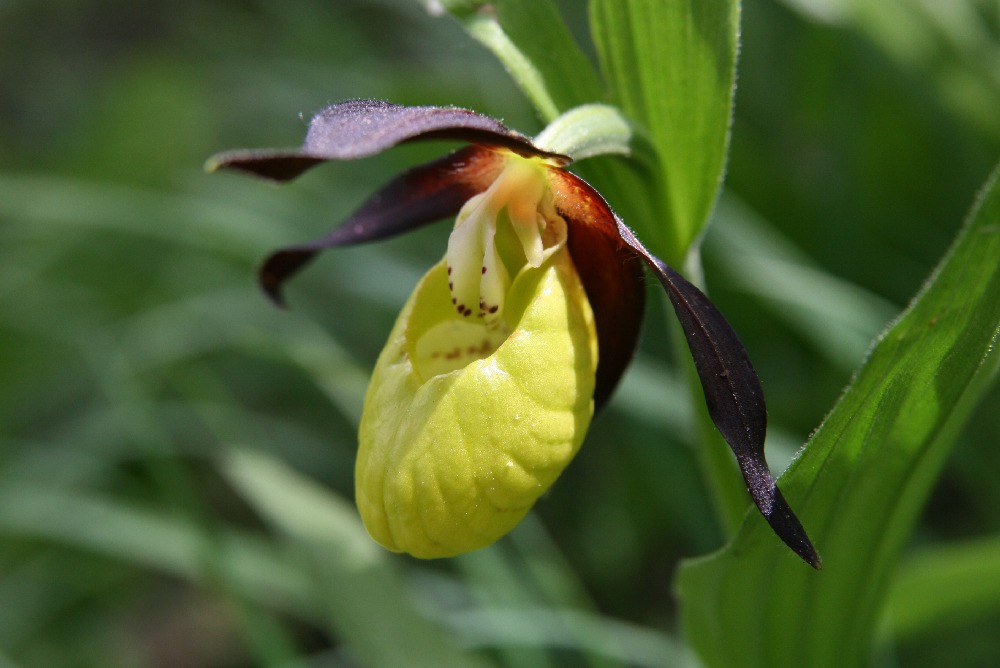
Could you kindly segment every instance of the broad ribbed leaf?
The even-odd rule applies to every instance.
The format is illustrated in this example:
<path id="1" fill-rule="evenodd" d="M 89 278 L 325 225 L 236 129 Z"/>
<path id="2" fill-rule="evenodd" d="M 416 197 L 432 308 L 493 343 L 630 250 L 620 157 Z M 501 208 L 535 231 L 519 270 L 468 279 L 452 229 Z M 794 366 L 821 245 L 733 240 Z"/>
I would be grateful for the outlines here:
<path id="1" fill-rule="evenodd" d="M 591 0 L 591 25 L 601 64 L 615 104 L 645 129 L 660 158 L 660 184 L 657 199 L 663 214 L 655 220 L 629 221 L 657 254 L 674 264 L 679 263 L 706 223 L 721 181 L 727 149 L 736 64 L 739 11 L 738 0 Z"/>
<path id="2" fill-rule="evenodd" d="M 883 603 L 892 566 L 967 415 L 988 386 L 998 366 L 997 342 L 1000 313 L 1000 193 L 995 172 L 956 244 L 906 313 L 880 338 L 849 389 L 780 482 L 824 554 L 824 572 L 816 574 L 790 558 L 754 517 L 744 522 L 737 536 L 724 550 L 708 558 L 685 565 L 679 577 L 683 624 L 689 639 L 710 666 L 864 666 Z"/>

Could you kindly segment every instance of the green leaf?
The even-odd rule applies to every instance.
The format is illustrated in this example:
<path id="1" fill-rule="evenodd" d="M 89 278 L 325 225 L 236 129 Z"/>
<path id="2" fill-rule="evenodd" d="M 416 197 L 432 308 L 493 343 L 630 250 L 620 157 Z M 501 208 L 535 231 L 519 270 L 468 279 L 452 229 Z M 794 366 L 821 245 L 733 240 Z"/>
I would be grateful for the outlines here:
<path id="1" fill-rule="evenodd" d="M 864 664 L 887 590 L 892 566 L 966 417 L 986 389 L 999 364 L 996 345 L 1000 330 L 1000 189 L 995 171 L 958 240 L 911 306 L 879 340 L 851 386 L 780 482 L 824 558 L 824 571 L 813 573 L 784 551 L 763 522 L 753 515 L 746 517 L 737 536 L 721 553 L 683 566 L 679 581 L 683 624 L 689 639 L 709 666 L 852 666 Z"/>
<path id="2" fill-rule="evenodd" d="M 611 89 L 612 101 L 647 131 L 660 160 L 659 186 L 656 195 L 661 214 L 656 220 L 628 221 L 646 237 L 653 250 L 677 266 L 705 226 L 721 183 L 728 144 L 738 39 L 739 3 L 735 0 L 591 0 L 591 25 L 603 72 Z"/>

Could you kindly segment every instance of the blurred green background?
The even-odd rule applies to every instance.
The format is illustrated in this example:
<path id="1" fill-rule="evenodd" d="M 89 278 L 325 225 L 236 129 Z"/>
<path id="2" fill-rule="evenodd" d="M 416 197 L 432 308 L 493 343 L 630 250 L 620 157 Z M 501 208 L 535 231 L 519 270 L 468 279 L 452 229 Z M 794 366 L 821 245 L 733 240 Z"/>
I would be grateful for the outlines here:
<path id="1" fill-rule="evenodd" d="M 650 335 L 613 402 L 597 419 L 579 456 L 525 524 L 493 548 L 451 561 L 420 562 L 372 548 L 351 509 L 354 433 L 368 373 L 415 279 L 442 254 L 448 222 L 383 244 L 328 253 L 290 287 L 288 313 L 272 308 L 254 286 L 256 265 L 270 249 L 324 232 L 398 170 L 443 151 L 440 145 L 409 146 L 358 163 L 322 167 L 284 188 L 201 169 L 209 154 L 234 147 L 298 145 L 310 115 L 332 101 L 360 97 L 472 107 L 531 134 L 541 126 L 499 65 L 449 18 L 435 18 L 414 0 L 9 1 L 0 4 L 0 463 L 0 666 L 351 666 L 428 656 L 462 665 L 480 659 L 508 665 L 660 665 L 691 660 L 677 642 L 671 577 L 679 560 L 712 551 L 723 540 L 698 472 L 686 400 L 665 343 Z M 831 407 L 876 334 L 912 297 L 949 244 L 1000 150 L 1000 8 L 995 1 L 843 3 L 832 0 L 748 0 L 744 6 L 739 82 L 726 189 L 704 244 L 707 286 L 746 344 L 767 390 L 772 428 L 768 458 L 779 471 Z M 970 422 L 930 502 L 910 548 L 996 536 L 1000 530 L 1000 394 L 995 389 Z M 1000 601 L 990 609 L 959 608 L 930 632 L 882 639 L 879 666 L 988 666 L 1000 658 Z M 588 49 L 585 2 L 564 0 L 566 19 Z M 663 332 L 666 315 L 655 297 L 646 331 Z"/>

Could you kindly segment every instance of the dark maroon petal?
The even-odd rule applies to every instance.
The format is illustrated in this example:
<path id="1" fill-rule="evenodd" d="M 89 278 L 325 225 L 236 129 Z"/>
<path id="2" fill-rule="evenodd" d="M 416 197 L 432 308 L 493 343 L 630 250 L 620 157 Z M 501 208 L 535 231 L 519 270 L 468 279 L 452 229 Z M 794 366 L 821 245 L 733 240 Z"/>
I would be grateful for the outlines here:
<path id="1" fill-rule="evenodd" d="M 280 305 L 284 305 L 282 285 L 324 249 L 351 245 L 388 238 L 455 214 L 468 199 L 487 188 L 503 167 L 503 156 L 491 150 L 477 147 L 467 147 L 443 158 L 408 170 L 378 191 L 347 220 L 324 236 L 309 242 L 283 248 L 271 254 L 265 261 L 259 272 L 262 287 L 272 300 Z"/>
<path id="2" fill-rule="evenodd" d="M 681 324 L 700 379 L 710 416 L 732 449 L 756 505 L 777 535 L 809 564 L 819 569 L 820 559 L 803 528 L 782 495 L 768 469 L 764 453 L 767 417 L 762 387 L 742 343 L 726 319 L 700 290 L 648 251 L 592 187 L 571 173 L 554 169 L 550 171 L 556 207 L 569 224 L 568 242 L 573 261 L 583 282 L 595 316 L 599 346 L 598 382 L 594 400 L 598 404 L 607 398 L 634 353 L 644 298 L 640 260 L 645 262 L 664 287 Z"/>
<path id="3" fill-rule="evenodd" d="M 734 453 L 755 504 L 780 539 L 809 564 L 818 569 L 821 564 L 820 558 L 799 521 L 780 492 L 768 468 L 764 454 L 767 414 L 762 387 L 744 347 L 732 327 L 721 313 L 701 291 L 663 261 L 649 253 L 628 227 L 619 219 L 617 225 L 621 238 L 641 256 L 665 289 L 681 324 L 700 379 L 710 416 Z"/>
<path id="4" fill-rule="evenodd" d="M 570 172 L 554 169 L 550 171 L 556 208 L 568 222 L 568 247 L 577 271 L 584 285 L 595 319 L 599 350 L 594 404 L 599 409 L 609 398 L 634 354 L 645 306 L 644 276 L 642 266 L 633 249 L 624 243 L 617 230 L 616 217 L 603 199 L 593 188 Z"/>
<path id="5" fill-rule="evenodd" d="M 570 163 L 569 157 L 540 150 L 526 137 L 506 127 L 498 120 L 461 108 L 425 106 L 402 106 L 375 100 L 354 100 L 329 106 L 313 117 L 302 148 L 290 150 L 240 150 L 219 154 L 208 161 L 209 170 L 221 168 L 238 169 L 278 181 L 290 180 L 320 162 L 331 160 L 350 160 L 372 156 L 400 143 L 417 140 L 453 140 L 510 150 L 525 157 L 540 157 L 561 165 Z"/>

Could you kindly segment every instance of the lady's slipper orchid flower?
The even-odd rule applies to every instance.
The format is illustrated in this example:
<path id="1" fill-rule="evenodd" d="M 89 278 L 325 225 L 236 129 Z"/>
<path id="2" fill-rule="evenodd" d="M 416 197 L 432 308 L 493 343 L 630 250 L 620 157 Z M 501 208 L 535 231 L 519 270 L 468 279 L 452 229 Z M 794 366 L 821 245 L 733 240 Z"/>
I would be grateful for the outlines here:
<path id="1" fill-rule="evenodd" d="M 760 382 L 731 326 L 701 291 L 648 251 L 591 186 L 565 169 L 572 157 L 546 151 L 494 119 L 464 109 L 402 106 L 364 100 L 331 105 L 313 118 L 303 146 L 296 150 L 237 150 L 214 157 L 209 167 L 241 170 L 277 181 L 289 181 L 320 162 L 364 158 L 403 142 L 434 139 L 467 141 L 469 146 L 402 174 L 373 195 L 352 217 L 320 239 L 276 251 L 265 261 L 259 276 L 268 295 L 281 305 L 283 283 L 324 249 L 383 239 L 446 217 L 457 216 L 443 260 L 425 274 L 402 311 L 373 372 L 360 425 L 355 487 L 358 507 L 370 535 L 387 548 L 425 558 L 451 556 L 488 545 L 510 531 L 557 478 L 579 448 L 594 411 L 607 400 L 633 354 L 644 309 L 644 263 L 666 291 L 680 321 L 700 377 L 710 414 L 733 450 L 755 503 L 779 537 L 808 563 L 819 568 L 820 559 L 768 470 L 763 451 L 767 415 Z"/>

